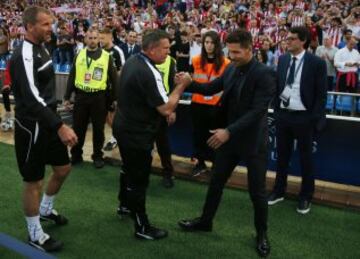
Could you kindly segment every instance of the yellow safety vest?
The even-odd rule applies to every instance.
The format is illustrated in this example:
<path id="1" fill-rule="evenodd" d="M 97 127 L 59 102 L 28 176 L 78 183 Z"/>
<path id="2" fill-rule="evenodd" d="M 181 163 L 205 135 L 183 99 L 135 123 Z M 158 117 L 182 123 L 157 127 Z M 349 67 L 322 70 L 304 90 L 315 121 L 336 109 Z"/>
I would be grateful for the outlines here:
<path id="1" fill-rule="evenodd" d="M 86 49 L 82 49 L 79 53 L 76 59 L 75 66 L 76 64 L 75 87 L 83 91 L 88 92 L 95 92 L 105 90 L 107 86 L 108 68 L 110 54 L 103 50 L 101 56 L 96 60 L 90 59 L 92 60 L 87 61 Z M 88 63 L 91 65 L 88 67 Z"/>
<path id="2" fill-rule="evenodd" d="M 170 90 L 169 81 L 170 70 L 171 62 L 173 59 L 175 63 L 176 61 L 169 55 L 168 55 L 164 63 L 156 65 L 156 66 L 160 72 L 162 76 L 165 88 L 167 94 L 169 94 Z"/>

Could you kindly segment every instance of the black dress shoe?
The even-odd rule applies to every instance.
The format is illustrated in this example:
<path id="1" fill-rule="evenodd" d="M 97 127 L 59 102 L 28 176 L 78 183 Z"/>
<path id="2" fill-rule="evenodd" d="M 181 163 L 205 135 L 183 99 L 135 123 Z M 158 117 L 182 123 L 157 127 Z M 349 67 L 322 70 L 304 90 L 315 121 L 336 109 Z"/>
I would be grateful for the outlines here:
<path id="1" fill-rule="evenodd" d="M 212 231 L 212 225 L 213 224 L 202 221 L 200 217 L 199 218 L 184 220 L 180 220 L 178 223 L 178 224 L 183 230 L 192 232 L 195 231 L 203 231 L 208 232 Z"/>
<path id="2" fill-rule="evenodd" d="M 256 238 L 256 248 L 257 252 L 260 257 L 267 257 L 270 253 L 270 244 L 268 240 L 267 235 L 266 233 L 260 233 L 262 234 L 258 234 Z"/>

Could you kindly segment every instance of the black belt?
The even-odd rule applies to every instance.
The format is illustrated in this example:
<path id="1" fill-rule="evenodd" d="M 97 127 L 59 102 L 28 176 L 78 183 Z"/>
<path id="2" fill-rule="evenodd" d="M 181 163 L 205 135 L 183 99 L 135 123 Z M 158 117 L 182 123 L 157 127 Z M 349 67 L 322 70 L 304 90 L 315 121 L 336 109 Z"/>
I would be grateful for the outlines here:
<path id="1" fill-rule="evenodd" d="M 293 110 L 280 108 L 281 111 L 283 112 L 295 114 L 307 113 L 307 110 Z"/>

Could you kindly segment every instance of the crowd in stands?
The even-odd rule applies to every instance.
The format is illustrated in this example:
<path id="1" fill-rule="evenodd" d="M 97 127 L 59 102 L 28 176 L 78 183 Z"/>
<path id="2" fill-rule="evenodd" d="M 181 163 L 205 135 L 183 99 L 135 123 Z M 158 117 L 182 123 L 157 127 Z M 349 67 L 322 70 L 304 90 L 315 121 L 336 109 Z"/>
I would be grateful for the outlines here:
<path id="1" fill-rule="evenodd" d="M 191 71 L 191 58 L 200 53 L 201 45 L 201 35 L 211 30 L 216 31 L 220 36 L 222 44 L 228 33 L 239 28 L 244 28 L 250 31 L 253 37 L 254 45 L 254 51 L 258 59 L 270 66 L 276 68 L 278 57 L 286 52 L 286 41 L 288 29 L 294 26 L 306 26 L 311 34 L 311 42 L 309 50 L 327 60 L 329 80 L 329 90 L 333 90 L 335 85 L 335 74 L 334 57 L 337 50 L 346 47 L 347 43 L 352 37 L 359 42 L 360 36 L 360 0 L 354 0 L 209 0 L 160 0 L 156 1 L 142 0 L 100 0 L 88 1 L 66 0 L 14 0 L 0 2 L 0 67 L 4 68 L 6 60 L 13 49 L 17 47 L 23 38 L 24 32 L 21 22 L 22 12 L 27 5 L 35 3 L 53 10 L 55 17 L 52 39 L 47 46 L 52 55 L 57 70 L 68 70 L 75 54 L 84 46 L 84 35 L 89 27 L 113 29 L 114 43 L 123 49 L 124 53 L 128 53 L 127 44 L 129 40 L 140 46 L 143 31 L 150 28 L 160 28 L 165 30 L 171 35 L 171 55 L 177 59 L 177 71 Z M 330 49 L 328 55 L 324 46 Z M 223 50 L 227 56 L 226 46 Z M 350 92 L 359 92 L 357 89 Z M 359 47 L 358 42 L 355 50 Z"/>

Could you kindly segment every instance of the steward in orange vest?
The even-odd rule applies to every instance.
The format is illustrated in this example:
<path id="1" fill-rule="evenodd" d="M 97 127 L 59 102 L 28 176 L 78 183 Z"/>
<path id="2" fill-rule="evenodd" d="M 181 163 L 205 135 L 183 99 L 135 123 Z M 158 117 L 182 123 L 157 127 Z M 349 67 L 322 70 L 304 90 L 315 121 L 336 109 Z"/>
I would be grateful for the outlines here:
<path id="1" fill-rule="evenodd" d="M 193 56 L 192 63 L 194 71 L 193 76 L 193 80 L 200 83 L 206 83 L 211 81 L 222 75 L 222 74 L 227 66 L 230 62 L 230 60 L 224 57 L 224 61 L 218 71 L 216 71 L 216 68 L 215 63 L 205 63 L 203 67 L 201 61 L 201 60 L 201 55 Z M 195 103 L 210 105 L 215 105 L 219 102 L 221 95 L 221 93 L 211 96 L 204 96 L 200 94 L 193 94 L 192 97 L 192 102 Z"/>

